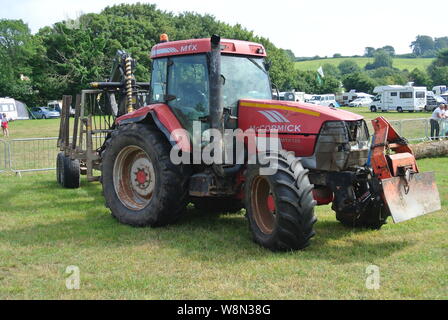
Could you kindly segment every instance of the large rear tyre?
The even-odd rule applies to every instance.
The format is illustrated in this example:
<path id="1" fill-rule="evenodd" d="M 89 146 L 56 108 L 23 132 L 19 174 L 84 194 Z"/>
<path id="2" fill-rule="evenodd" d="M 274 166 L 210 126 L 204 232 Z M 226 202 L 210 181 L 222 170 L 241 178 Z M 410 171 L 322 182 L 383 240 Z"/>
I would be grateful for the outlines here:
<path id="1" fill-rule="evenodd" d="M 231 198 L 201 198 L 197 197 L 190 200 L 194 205 L 197 210 L 206 213 L 234 213 L 239 211 L 244 207 L 240 200 L 235 199 Z"/>
<path id="2" fill-rule="evenodd" d="M 113 216 L 122 223 L 137 227 L 148 226 L 155 227 L 175 223 L 185 210 L 188 194 L 187 184 L 189 176 L 186 172 L 186 167 L 182 165 L 174 165 L 170 159 L 170 145 L 165 137 L 159 130 L 144 124 L 130 124 L 117 128 L 106 142 L 105 148 L 102 154 L 102 184 L 106 205 L 111 211 Z"/>
<path id="3" fill-rule="evenodd" d="M 280 153 L 268 155 L 268 159 L 278 163 L 276 173 L 272 175 L 261 175 L 259 169 L 270 165 L 250 165 L 246 173 L 245 192 L 245 205 L 250 228 L 254 241 L 262 246 L 274 251 L 296 250 L 305 248 L 310 244 L 310 240 L 314 235 L 313 225 L 316 221 L 314 210 L 315 202 L 312 195 L 313 185 L 309 183 L 308 170 L 304 169 L 299 159 L 292 153 L 281 151 Z"/>
<path id="4" fill-rule="evenodd" d="M 66 156 L 62 152 L 57 155 L 57 166 L 56 170 L 57 180 L 60 185 L 65 188 L 69 188 L 74 189 L 80 187 L 80 165 L 79 160 L 73 160 Z"/>

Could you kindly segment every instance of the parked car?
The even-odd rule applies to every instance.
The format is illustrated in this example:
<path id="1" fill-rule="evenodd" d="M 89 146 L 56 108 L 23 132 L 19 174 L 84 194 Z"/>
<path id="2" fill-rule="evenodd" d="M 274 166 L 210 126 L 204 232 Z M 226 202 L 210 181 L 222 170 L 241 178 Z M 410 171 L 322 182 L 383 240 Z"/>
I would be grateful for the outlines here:
<path id="1" fill-rule="evenodd" d="M 308 103 L 322 106 L 335 107 L 339 107 L 339 104 L 336 102 L 334 94 L 326 94 L 324 95 L 313 95 L 313 97 L 308 102 Z"/>
<path id="2" fill-rule="evenodd" d="M 50 101 L 47 103 L 47 107 L 51 109 L 49 110 L 54 110 L 59 112 L 61 115 L 62 111 L 62 100 L 53 100 L 55 101 Z M 70 105 L 69 112 L 71 117 L 74 117 L 75 115 L 75 109 L 71 106 Z"/>
<path id="3" fill-rule="evenodd" d="M 35 107 L 31 108 L 31 113 L 34 118 L 39 119 L 43 119 L 58 118 L 60 117 L 60 113 L 47 107 Z"/>
<path id="4" fill-rule="evenodd" d="M 364 96 L 360 96 L 362 97 L 359 97 L 348 104 L 349 107 L 365 107 L 369 106 L 369 104 L 373 101 L 370 97 Z"/>
<path id="5" fill-rule="evenodd" d="M 440 104 L 445 103 L 447 101 L 440 96 L 433 94 L 432 91 L 428 91 L 426 101 L 425 111 L 430 112 L 434 111 Z"/>

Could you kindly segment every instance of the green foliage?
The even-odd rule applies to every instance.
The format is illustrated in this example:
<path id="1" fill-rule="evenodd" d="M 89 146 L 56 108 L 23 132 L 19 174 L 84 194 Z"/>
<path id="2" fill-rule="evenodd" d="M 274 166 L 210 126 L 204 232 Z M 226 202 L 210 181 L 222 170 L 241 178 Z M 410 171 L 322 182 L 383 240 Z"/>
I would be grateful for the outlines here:
<path id="1" fill-rule="evenodd" d="M 325 76 L 329 76 L 340 79 L 341 73 L 340 71 L 335 65 L 326 63 L 322 66 Z"/>
<path id="2" fill-rule="evenodd" d="M 380 49 L 375 52 L 374 57 L 374 62 L 372 63 L 368 63 L 365 67 L 366 70 L 371 70 L 384 67 L 388 68 L 392 68 L 393 62 L 393 60 L 391 56 L 386 50 Z"/>
<path id="3" fill-rule="evenodd" d="M 377 84 L 376 82 L 365 73 L 361 72 L 358 72 L 347 75 L 343 80 L 343 84 L 346 90 L 350 90 L 354 89 L 359 92 L 361 92 L 372 93 L 374 88 Z"/>
<path id="4" fill-rule="evenodd" d="M 160 33 L 166 33 L 174 40 L 209 37 L 213 34 L 218 34 L 222 37 L 258 42 L 264 45 L 272 64 L 270 74 L 273 82 L 281 89 L 294 87 L 296 83 L 296 75 L 293 62 L 295 57 L 291 50 L 283 50 L 275 47 L 268 39 L 256 36 L 238 24 L 234 26 L 218 21 L 214 16 L 187 12 L 176 15 L 159 10 L 153 4 L 124 4 L 108 7 L 98 14 L 87 14 L 80 16 L 77 21 L 64 21 L 56 23 L 52 26 L 42 28 L 35 36 L 31 35 L 27 26 L 20 21 L 8 20 L 0 20 L 0 64 L 1 68 L 0 79 L 0 95 L 6 95 L 23 100 L 28 103 L 44 103 L 48 100 L 59 99 L 64 94 L 74 94 L 87 87 L 90 82 L 108 79 L 117 49 L 125 50 L 138 61 L 135 74 L 138 81 L 149 81 L 151 60 L 149 56 L 151 49 L 158 42 Z M 20 73 L 30 76 L 31 82 L 18 81 Z"/>
<path id="5" fill-rule="evenodd" d="M 33 102 L 34 93 L 31 80 L 32 70 L 30 66 L 35 50 L 35 44 L 29 29 L 27 25 L 21 20 L 8 20 L 2 19 L 0 22 L 0 96 L 10 96 L 28 103 Z"/>
<path id="6" fill-rule="evenodd" d="M 339 69 L 341 75 L 346 75 L 354 73 L 362 71 L 361 70 L 361 69 L 357 63 L 352 60 L 344 60 L 338 65 L 338 69 Z"/>
<path id="7" fill-rule="evenodd" d="M 432 83 L 431 79 L 426 71 L 421 70 L 417 68 L 415 68 L 410 74 L 410 80 L 415 83 L 413 84 L 416 86 L 424 86 L 428 88 L 430 88 L 432 87 Z"/>

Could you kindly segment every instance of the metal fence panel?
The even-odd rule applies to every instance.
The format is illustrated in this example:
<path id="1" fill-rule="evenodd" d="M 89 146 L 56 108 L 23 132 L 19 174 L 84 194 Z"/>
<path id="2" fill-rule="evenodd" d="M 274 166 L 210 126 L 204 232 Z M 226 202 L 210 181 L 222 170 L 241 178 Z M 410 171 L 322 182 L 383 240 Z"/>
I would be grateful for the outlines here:
<path id="1" fill-rule="evenodd" d="M 0 140 L 0 173 L 6 171 L 9 167 L 9 159 L 8 146 L 9 146 L 5 140 Z"/>
<path id="2" fill-rule="evenodd" d="M 54 170 L 56 167 L 56 161 L 57 153 L 59 152 L 56 146 L 57 138 L 25 138 L 23 139 L 13 139 L 9 141 L 10 169 L 15 172 L 37 171 Z"/>

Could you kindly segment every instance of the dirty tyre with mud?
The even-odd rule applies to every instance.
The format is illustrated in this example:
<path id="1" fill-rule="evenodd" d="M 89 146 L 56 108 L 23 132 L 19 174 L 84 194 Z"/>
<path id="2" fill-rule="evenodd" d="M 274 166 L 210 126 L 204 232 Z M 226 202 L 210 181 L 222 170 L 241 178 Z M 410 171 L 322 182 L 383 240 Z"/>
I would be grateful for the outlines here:
<path id="1" fill-rule="evenodd" d="M 314 235 L 313 225 L 317 221 L 313 211 L 316 203 L 312 195 L 313 185 L 309 182 L 308 170 L 304 169 L 299 158 L 295 157 L 293 153 L 284 151 L 273 153 L 265 156 L 271 161 L 278 164 L 269 166 L 278 168 L 275 174 L 265 175 L 260 174 L 260 168 L 266 168 L 270 165 L 249 165 L 246 173 L 245 192 L 245 205 L 250 229 L 255 242 L 273 251 L 283 251 L 303 249 L 310 244 L 310 240 Z"/>
<path id="2" fill-rule="evenodd" d="M 129 124 L 120 127 L 112 133 L 111 137 L 106 141 L 104 150 L 102 154 L 102 180 L 103 192 L 106 202 L 106 206 L 110 209 L 113 216 L 121 223 L 137 227 L 150 226 L 155 227 L 162 226 L 176 222 L 184 212 L 187 202 L 188 190 L 187 185 L 189 176 L 186 171 L 186 166 L 173 164 L 170 159 L 170 151 L 171 147 L 165 136 L 154 127 L 144 124 Z"/>

